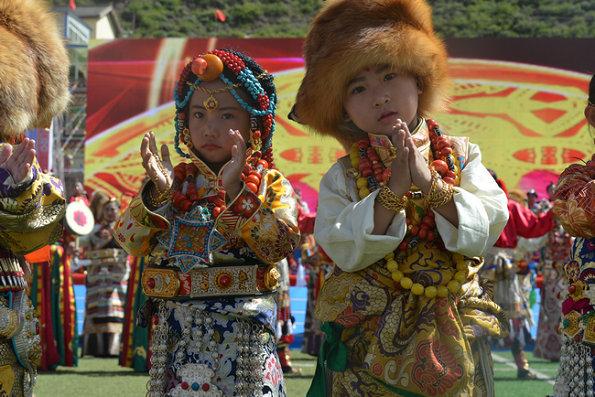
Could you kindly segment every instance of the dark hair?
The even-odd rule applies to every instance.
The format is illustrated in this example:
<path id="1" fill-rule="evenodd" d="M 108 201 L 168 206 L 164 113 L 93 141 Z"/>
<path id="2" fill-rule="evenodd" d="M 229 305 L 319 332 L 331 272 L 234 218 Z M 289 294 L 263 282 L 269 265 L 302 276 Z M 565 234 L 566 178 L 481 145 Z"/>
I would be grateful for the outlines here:
<path id="1" fill-rule="evenodd" d="M 588 100 L 591 105 L 595 105 L 595 75 L 594 73 L 590 81 L 589 88 L 588 96 Z"/>

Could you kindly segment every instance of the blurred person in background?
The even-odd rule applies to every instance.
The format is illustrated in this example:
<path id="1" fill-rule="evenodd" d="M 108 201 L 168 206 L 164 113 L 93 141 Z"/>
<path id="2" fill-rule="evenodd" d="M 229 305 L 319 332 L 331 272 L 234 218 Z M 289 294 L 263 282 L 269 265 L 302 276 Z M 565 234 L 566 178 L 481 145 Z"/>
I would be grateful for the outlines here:
<path id="1" fill-rule="evenodd" d="M 494 171 L 489 170 L 492 176 L 508 197 L 508 203 L 509 219 L 499 238 L 485 257 L 485 263 L 480 276 L 493 280 L 495 284 L 494 301 L 507 312 L 511 324 L 510 334 L 504 342 L 510 345 L 517 367 L 517 378 L 522 379 L 536 379 L 535 375 L 529 370 L 529 364 L 524 349 L 525 342 L 530 337 L 529 326 L 533 320 L 527 295 L 523 288 L 518 274 L 526 274 L 527 267 L 522 265 L 516 252 L 520 237 L 531 238 L 543 236 L 551 229 L 553 222 L 553 212 L 537 215 L 523 205 L 523 194 L 513 190 L 509 192 L 503 180 L 499 179 Z"/>

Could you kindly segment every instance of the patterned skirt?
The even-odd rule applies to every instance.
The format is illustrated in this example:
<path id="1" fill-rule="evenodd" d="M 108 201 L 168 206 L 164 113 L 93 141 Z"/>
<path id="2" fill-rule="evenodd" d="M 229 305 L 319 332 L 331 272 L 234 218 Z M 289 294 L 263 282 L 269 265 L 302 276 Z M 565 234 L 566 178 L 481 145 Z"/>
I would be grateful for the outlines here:
<path id="1" fill-rule="evenodd" d="M 282 372 L 276 350 L 276 342 L 273 327 L 276 310 L 273 296 L 255 298 L 221 299 L 217 301 L 197 300 L 185 302 L 159 301 L 157 313 L 153 318 L 152 354 L 148 396 L 186 396 L 189 390 L 201 390 L 210 396 L 251 396 L 286 397 Z"/>

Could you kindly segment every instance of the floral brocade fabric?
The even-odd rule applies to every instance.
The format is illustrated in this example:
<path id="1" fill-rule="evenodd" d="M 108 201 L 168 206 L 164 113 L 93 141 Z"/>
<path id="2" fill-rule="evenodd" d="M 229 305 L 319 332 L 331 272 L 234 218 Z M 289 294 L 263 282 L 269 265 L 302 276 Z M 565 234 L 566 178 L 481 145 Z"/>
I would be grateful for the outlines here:
<path id="1" fill-rule="evenodd" d="M 504 337 L 508 332 L 508 324 L 504 312 L 491 301 L 492 288 L 488 282 L 479 284 L 477 272 L 482 266 L 481 261 L 467 258 L 471 276 L 456 296 L 452 294 L 442 298 L 429 298 L 412 294 L 410 290 L 403 290 L 392 280 L 383 260 L 359 272 L 347 273 L 336 267 L 321 289 L 316 314 L 323 321 L 335 322 L 345 327 L 340 340 L 347 346 L 347 369 L 343 372 L 333 372 L 333 396 L 340 396 L 468 396 L 485 394 L 484 380 L 474 364 L 477 360 L 471 346 L 483 336 Z M 410 250 L 399 268 L 406 276 L 425 285 L 445 285 L 454 276 L 454 254 L 421 242 L 415 250 Z"/>
<path id="2" fill-rule="evenodd" d="M 61 238 L 62 234 L 62 219 L 65 213 L 66 202 L 63 196 L 63 188 L 60 180 L 42 172 L 36 158 L 31 167 L 31 177 L 20 183 L 15 184 L 10 174 L 4 169 L 0 169 L 0 246 L 20 255 L 27 254 Z M 4 146 L 0 144 L 0 152 Z"/>
<path id="3" fill-rule="evenodd" d="M 0 396 L 31 396 L 42 354 L 37 318 L 26 292 L 27 284 L 19 257 L 34 251 L 58 240 L 62 235 L 62 219 L 65 213 L 66 205 L 60 180 L 42 172 L 38 162 L 34 159 L 28 176 L 16 183 L 7 169 L 0 167 L 0 271 L 3 275 L 0 285 L 0 308 L 3 318 L 16 314 L 20 324 L 10 333 L 5 333 L 0 339 Z M 0 142 L 0 153 L 6 144 Z M 2 328 L 7 328 L 5 323 Z"/>
<path id="4" fill-rule="evenodd" d="M 595 237 L 595 160 L 591 160 L 584 165 L 578 164 L 574 164 L 568 167 L 561 175 L 556 188 L 554 206 L 554 212 L 559 218 L 561 223 L 566 231 L 573 236 L 578 237 L 591 238 Z"/>

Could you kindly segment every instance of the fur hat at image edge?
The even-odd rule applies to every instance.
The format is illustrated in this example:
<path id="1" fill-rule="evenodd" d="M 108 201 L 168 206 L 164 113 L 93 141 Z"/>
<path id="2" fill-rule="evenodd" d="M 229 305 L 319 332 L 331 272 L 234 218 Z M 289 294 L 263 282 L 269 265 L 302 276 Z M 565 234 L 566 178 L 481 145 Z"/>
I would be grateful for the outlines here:
<path id="1" fill-rule="evenodd" d="M 446 49 L 442 41 L 435 35 L 431 19 L 431 8 L 422 0 L 328 0 L 323 8 L 313 21 L 304 43 L 304 55 L 306 66 L 306 73 L 297 95 L 294 114 L 298 120 L 323 134 L 333 136 L 341 140 L 342 132 L 339 127 L 343 120 L 343 109 L 344 91 L 348 82 L 366 67 L 387 64 L 418 77 L 422 83 L 422 93 L 419 98 L 418 115 L 425 116 L 444 107 L 451 81 L 448 73 Z"/>
<path id="2" fill-rule="evenodd" d="M 55 17 L 50 13 L 48 3 L 40 0 L 0 0 L 0 142 L 7 142 L 9 138 L 22 133 L 26 130 L 37 127 L 41 128 L 49 126 L 53 117 L 66 109 L 70 98 L 69 87 L 69 58 Z"/>

